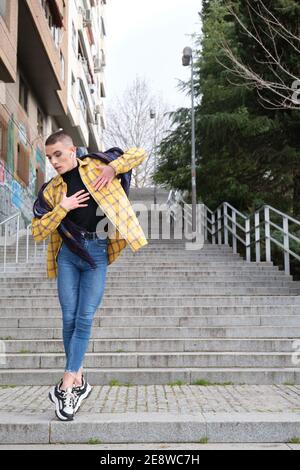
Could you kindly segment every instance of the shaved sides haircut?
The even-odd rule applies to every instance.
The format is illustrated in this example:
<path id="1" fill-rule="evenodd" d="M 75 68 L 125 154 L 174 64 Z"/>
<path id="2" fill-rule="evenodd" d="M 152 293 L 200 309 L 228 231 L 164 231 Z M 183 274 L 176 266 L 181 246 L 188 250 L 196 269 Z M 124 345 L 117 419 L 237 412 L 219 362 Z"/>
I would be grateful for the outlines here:
<path id="1" fill-rule="evenodd" d="M 74 144 L 72 138 L 62 130 L 59 131 L 54 133 L 48 137 L 45 143 L 45 146 L 55 145 L 57 142 L 61 142 L 67 146 L 73 146 Z"/>

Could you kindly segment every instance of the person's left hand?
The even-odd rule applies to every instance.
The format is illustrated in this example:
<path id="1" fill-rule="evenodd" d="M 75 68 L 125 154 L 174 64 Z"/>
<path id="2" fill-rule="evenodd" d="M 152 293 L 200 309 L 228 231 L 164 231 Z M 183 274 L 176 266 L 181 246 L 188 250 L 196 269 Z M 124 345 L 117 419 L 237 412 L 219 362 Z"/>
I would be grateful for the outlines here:
<path id="1" fill-rule="evenodd" d="M 110 184 L 114 178 L 116 174 L 115 169 L 108 165 L 104 167 L 101 167 L 102 172 L 101 174 L 95 181 L 92 185 L 95 190 L 100 190 L 106 185 L 107 188 L 109 188 Z"/>

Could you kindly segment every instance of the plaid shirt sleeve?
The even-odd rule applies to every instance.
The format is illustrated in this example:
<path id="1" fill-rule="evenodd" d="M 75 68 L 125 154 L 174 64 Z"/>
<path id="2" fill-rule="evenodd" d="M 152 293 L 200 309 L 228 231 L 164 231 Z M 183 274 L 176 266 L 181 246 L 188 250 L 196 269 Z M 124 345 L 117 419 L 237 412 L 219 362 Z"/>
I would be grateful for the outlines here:
<path id="1" fill-rule="evenodd" d="M 121 156 L 109 163 L 109 166 L 113 167 L 116 173 L 116 175 L 121 173 L 125 173 L 135 167 L 139 165 L 144 161 L 146 157 L 146 153 L 143 148 L 139 148 L 133 147 L 128 150 Z"/>
<path id="2" fill-rule="evenodd" d="M 54 232 L 68 212 L 68 209 L 63 208 L 59 203 L 54 209 L 46 214 L 40 218 L 35 217 L 32 221 L 32 235 L 35 241 L 39 242 L 45 239 L 53 232 Z"/>

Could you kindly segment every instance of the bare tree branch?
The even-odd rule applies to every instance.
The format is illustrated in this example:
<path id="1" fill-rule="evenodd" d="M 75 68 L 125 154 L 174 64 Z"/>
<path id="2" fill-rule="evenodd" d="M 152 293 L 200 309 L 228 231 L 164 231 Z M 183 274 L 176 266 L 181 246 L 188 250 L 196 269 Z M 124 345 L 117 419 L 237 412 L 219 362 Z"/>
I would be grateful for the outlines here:
<path id="1" fill-rule="evenodd" d="M 246 0 L 247 4 L 247 9 L 252 29 L 246 26 L 238 14 L 231 5 L 227 5 L 228 11 L 247 36 L 253 40 L 265 58 L 261 59 L 254 58 L 257 64 L 264 65 L 268 74 L 274 80 L 266 79 L 261 72 L 256 72 L 254 67 L 250 67 L 241 60 L 224 39 L 221 43 L 222 49 L 232 65 L 231 67 L 217 59 L 220 64 L 234 76 L 243 80 L 244 84 L 256 89 L 262 102 L 268 103 L 271 109 L 291 109 L 300 110 L 300 73 L 289 70 L 283 60 L 283 51 L 280 55 L 278 48 L 278 37 L 286 44 L 285 55 L 287 55 L 289 50 L 294 53 L 300 53 L 300 42 L 299 31 L 297 31 L 298 35 L 294 32 L 289 30 L 261 0 L 257 0 L 254 4 L 251 0 Z M 258 27 L 258 17 L 263 23 L 263 27 Z M 264 96 L 264 91 L 268 92 L 267 96 Z"/>
<path id="2" fill-rule="evenodd" d="M 123 96 L 115 99 L 107 113 L 107 128 L 104 132 L 104 141 L 106 146 L 119 146 L 123 148 L 138 147 L 143 147 L 146 151 L 148 158 L 142 165 L 132 170 L 132 186 L 139 187 L 153 185 L 154 161 L 155 152 L 154 143 L 155 140 L 154 135 L 156 126 L 156 136 L 157 146 L 171 129 L 172 124 L 167 114 L 167 106 L 160 97 L 154 96 L 145 80 L 137 77 L 131 86 L 127 88 Z M 156 119 L 150 119 L 150 109 L 154 110 L 156 114 Z M 158 163 L 159 155 L 156 159 Z"/>

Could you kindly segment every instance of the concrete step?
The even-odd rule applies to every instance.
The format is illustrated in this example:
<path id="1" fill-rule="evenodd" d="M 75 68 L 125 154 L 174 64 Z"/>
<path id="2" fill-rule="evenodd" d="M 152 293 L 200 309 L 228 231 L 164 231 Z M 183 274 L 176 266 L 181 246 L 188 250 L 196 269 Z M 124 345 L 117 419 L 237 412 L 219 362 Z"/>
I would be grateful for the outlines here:
<path id="1" fill-rule="evenodd" d="M 251 263 L 251 265 L 242 260 L 237 259 L 236 261 L 217 260 L 209 261 L 201 259 L 203 260 L 197 260 L 197 262 L 186 264 L 186 262 L 168 261 L 153 262 L 148 260 L 144 262 L 135 262 L 131 261 L 125 262 L 118 261 L 110 266 L 110 268 L 113 272 L 114 269 L 118 271 L 122 268 L 126 269 L 131 268 L 131 270 L 136 269 L 141 269 L 149 271 L 149 269 L 168 269 L 176 270 L 177 268 L 180 270 L 193 271 L 202 268 L 211 268 L 215 269 L 221 267 L 228 269 L 233 268 L 250 267 L 272 267 L 272 263 Z M 29 273 L 44 272 L 45 262 L 41 265 L 36 264 L 27 266 L 22 264 L 16 265 L 6 265 L 6 271 L 16 273 L 24 271 L 28 274 Z"/>
<path id="2" fill-rule="evenodd" d="M 269 385 L 276 384 L 300 384 L 300 378 L 299 369 L 293 368 L 221 368 L 163 368 L 156 367 L 152 368 L 134 368 L 126 369 L 122 368 L 92 369 L 85 369 L 87 380 L 93 385 L 107 385 L 116 380 L 121 383 L 142 385 L 143 384 L 168 384 L 180 381 L 189 384 L 202 380 L 212 383 L 216 383 L 251 384 Z M 62 369 L 8 369 L 4 370 L 0 369 L 0 382 L 2 386 L 9 385 L 52 385 L 58 382 L 62 374 Z"/>
<path id="3" fill-rule="evenodd" d="M 243 274 L 247 275 L 258 274 L 260 275 L 275 274 L 279 276 L 285 277 L 284 272 L 272 267 L 263 267 L 241 266 L 241 268 L 236 268 L 232 267 L 231 269 L 226 266 L 222 267 L 217 266 L 207 267 L 201 266 L 192 268 L 191 267 L 169 270 L 171 269 L 150 268 L 152 269 L 140 268 L 136 269 L 133 267 L 127 269 L 126 272 L 128 276 L 151 277 L 155 275 L 160 276 L 205 276 L 224 275 L 228 274 L 233 275 Z M 12 271 L 4 273 L 0 273 L 0 281 L 4 281 L 8 279 L 16 279 L 20 280 L 33 279 L 40 279 L 47 280 L 46 274 L 45 270 L 33 271 L 21 271 Z M 108 266 L 107 275 L 115 277 L 119 276 L 124 277 L 124 270 L 112 269 L 112 267 Z"/>
<path id="4" fill-rule="evenodd" d="M 111 274 L 106 277 L 106 285 L 113 286 L 113 283 L 119 285 L 132 285 L 130 284 L 145 286 L 143 285 L 169 284 L 173 285 L 180 284 L 191 286 L 195 285 L 199 286 L 199 283 L 205 283 L 209 284 L 226 282 L 235 283 L 239 281 L 242 283 L 265 282 L 269 283 L 276 282 L 274 283 L 289 284 L 299 288 L 300 282 L 294 281 L 291 277 L 279 275 L 280 274 L 269 272 L 271 273 L 255 273 L 251 275 L 247 274 L 225 275 L 219 273 L 214 276 L 204 274 L 195 276 L 187 276 L 183 275 L 162 277 L 158 274 L 144 277 L 128 274 L 127 276 L 113 275 Z M 5 281 L 0 281 L 0 288 L 11 287 L 26 288 L 24 287 L 39 288 L 56 288 L 57 283 L 53 280 L 49 280 L 41 279 L 39 283 L 36 279 L 24 279 L 20 282 L 13 279 L 8 279 Z"/>
<path id="5" fill-rule="evenodd" d="M 200 272 L 204 270 L 210 271 L 229 270 L 235 269 L 236 270 L 247 269 L 252 270 L 261 269 L 266 270 L 270 269 L 280 272 L 278 266 L 274 266 L 269 263 L 248 263 L 238 260 L 236 261 L 227 261 L 213 262 L 203 261 L 195 263 L 178 263 L 178 266 L 160 266 L 160 269 L 168 271 L 170 267 L 176 272 L 179 271 L 186 271 L 184 272 L 199 270 Z M 14 274 L 24 270 L 28 274 L 32 271 L 33 273 L 40 272 L 44 272 L 46 262 L 44 259 L 42 263 L 26 264 L 21 263 L 17 264 L 6 265 L 7 272 L 2 272 L 2 275 L 6 275 L 10 272 Z M 147 261 L 147 264 L 143 263 L 138 264 L 139 263 L 128 262 L 126 266 L 129 270 L 136 270 L 148 272 L 148 267 L 153 269 L 158 266 L 155 263 L 154 265 Z M 121 262 L 117 260 L 116 262 L 108 266 L 111 271 L 120 271 Z"/>
<path id="6" fill-rule="evenodd" d="M 269 285 L 287 285 L 287 283 L 293 287 L 299 287 L 299 282 L 292 283 L 292 279 L 288 277 L 286 278 L 281 276 L 271 275 L 240 276 L 215 276 L 214 278 L 211 276 L 199 276 L 200 278 L 180 276 L 169 277 L 166 279 L 157 276 L 147 277 L 147 280 L 136 277 L 123 277 L 107 276 L 106 285 L 112 287 L 118 287 L 147 286 L 165 285 L 166 286 L 186 286 L 184 285 L 197 287 L 204 282 L 209 285 L 214 282 L 219 283 L 232 282 L 234 283 L 239 281 L 242 283 L 261 283 Z M 23 282 L 10 280 L 6 282 L 0 282 L 1 293 L 6 292 L 5 289 L 15 289 L 52 290 L 57 289 L 57 284 L 48 280 L 48 281 L 41 280 L 40 282 L 24 280 Z"/>
<path id="7" fill-rule="evenodd" d="M 219 277 L 224 278 L 230 276 L 234 279 L 239 276 L 253 277 L 254 276 L 264 277 L 274 276 L 283 280 L 291 280 L 279 271 L 258 269 L 256 270 L 245 270 L 247 269 L 234 270 L 227 276 L 227 270 L 204 270 L 183 270 L 183 269 L 174 271 L 168 270 L 149 270 L 147 273 L 143 270 L 138 270 L 131 269 L 127 271 L 127 279 L 135 278 L 137 277 L 141 280 L 146 279 L 153 280 L 161 279 L 166 281 L 170 276 L 170 280 L 175 276 L 180 279 L 187 278 L 193 280 L 209 278 Z M 48 280 L 45 272 L 36 272 L 26 274 L 22 272 L 12 273 L 7 273 L 7 275 L 0 275 L 0 283 L 7 282 L 28 282 L 33 281 L 37 282 L 37 279 L 51 283 L 55 283 L 55 279 Z M 117 279 L 124 280 L 124 270 L 120 271 L 107 269 L 107 279 Z"/>
<path id="8" fill-rule="evenodd" d="M 284 326 L 288 327 L 293 326 L 300 326 L 300 312 L 296 315 L 273 315 L 275 314 L 263 315 L 259 314 L 253 315 L 218 315 L 216 316 L 212 315 L 180 316 L 175 315 L 161 316 L 129 316 L 121 315 L 107 316 L 99 315 L 95 316 L 93 323 L 95 327 L 120 327 L 124 326 L 128 327 L 132 326 L 141 327 L 145 326 L 156 327 L 193 327 L 210 326 L 214 327 L 239 326 Z M 1 317 L 1 324 L 0 329 L 7 328 L 58 328 L 62 325 L 60 316 L 52 317 L 33 317 L 29 318 L 7 317 Z"/>
<path id="9" fill-rule="evenodd" d="M 216 326 L 188 327 L 156 326 L 108 327 L 93 327 L 92 339 L 108 338 L 112 339 L 123 338 L 141 339 L 148 338 L 164 338 L 168 339 L 173 338 L 191 338 L 195 337 L 202 338 L 209 338 L 213 337 L 224 338 L 280 338 L 284 339 L 289 338 L 297 339 L 300 338 L 300 326 L 249 326 Z M 0 329 L 0 340 L 31 339 L 61 339 L 61 327 L 54 328 L 40 327 L 30 328 L 6 327 Z"/>
<path id="10" fill-rule="evenodd" d="M 133 316 L 137 317 L 152 316 L 181 316 L 185 317 L 194 316 L 252 316 L 264 315 L 271 316 L 292 316 L 300 314 L 300 305 L 284 305 L 280 306 L 269 304 L 271 305 L 231 306 L 200 306 L 192 307 L 166 306 L 144 307 L 138 307 L 134 306 L 130 307 L 124 306 L 120 308 L 118 306 L 114 307 L 99 307 L 96 312 L 95 318 L 99 318 L 123 317 Z M 22 319 L 31 318 L 37 319 L 42 318 L 61 318 L 61 308 L 45 307 L 14 307 L 6 306 L 0 309 L 0 318 L 16 318 L 22 321 Z"/>
<path id="11" fill-rule="evenodd" d="M 263 292 L 272 293 L 288 293 L 292 292 L 296 293 L 300 293 L 300 286 L 288 281 L 265 281 L 241 282 L 238 281 L 234 282 L 219 282 L 183 283 L 143 283 L 137 284 L 133 283 L 121 284 L 117 282 L 106 284 L 106 296 L 114 294 L 125 295 L 134 290 L 137 295 L 158 295 L 165 292 L 168 296 L 175 292 L 184 295 L 193 294 L 198 288 L 198 295 L 213 293 L 218 293 L 234 291 L 247 292 L 252 293 L 253 291 L 259 293 Z M 42 297 L 57 297 L 57 290 L 54 286 L 49 288 L 1 288 L 0 297 L 24 297 L 28 298 L 41 296 Z"/>
<path id="12" fill-rule="evenodd" d="M 200 284 L 197 290 L 197 297 L 222 295 L 226 296 L 267 295 L 300 295 L 300 288 L 288 285 L 280 286 L 273 285 L 265 287 L 263 282 L 261 286 L 253 286 L 246 283 L 245 288 L 239 284 L 234 285 L 234 283 L 211 287 Z M 58 302 L 57 294 L 55 290 L 17 289 L 5 289 L 0 294 L 0 307 L 3 306 L 3 298 L 6 302 L 11 295 L 15 297 L 10 299 L 15 306 L 23 297 L 27 306 L 29 301 L 36 302 L 37 299 L 45 299 L 46 302 L 53 302 L 56 306 Z M 156 298 L 161 296 L 165 292 L 165 298 L 180 294 L 183 298 L 192 296 L 196 289 L 182 286 L 161 286 L 159 287 L 137 287 L 134 289 L 136 294 L 135 301 L 146 299 L 152 297 L 154 303 Z M 132 294 L 133 287 L 112 287 L 108 285 L 103 296 L 103 302 L 108 301 L 112 298 L 122 297 L 123 299 L 130 298 Z"/>
<path id="13" fill-rule="evenodd" d="M 192 338 L 158 339 L 154 338 L 144 339 L 92 339 L 88 347 L 88 352 L 96 352 L 100 353 L 107 352 L 179 352 L 197 351 L 206 352 L 268 352 L 270 353 L 274 351 L 279 352 L 292 353 L 295 351 L 293 339 L 278 339 L 274 338 L 248 339 L 214 338 L 208 338 L 204 339 Z M 21 354 L 30 353 L 64 353 L 63 343 L 61 339 L 51 340 L 3 340 L 4 350 L 8 353 L 17 353 Z"/>
<path id="14" fill-rule="evenodd" d="M 208 253 L 215 255 L 223 254 L 227 255 L 242 256 L 238 253 L 234 253 L 230 247 L 216 247 L 204 245 L 202 248 L 195 250 L 187 250 L 184 244 L 173 247 L 169 246 L 163 247 L 155 246 L 155 247 L 149 244 L 143 247 L 143 251 L 137 252 L 133 252 L 128 246 L 124 251 L 122 257 L 128 258 L 132 256 L 136 257 L 140 256 L 145 257 L 145 255 L 152 255 L 156 256 L 160 253 L 164 253 L 168 255 L 180 255 L 184 254 L 189 255 L 207 254 Z M 8 248 L 6 252 L 7 255 L 16 256 L 16 248 Z M 25 255 L 27 252 L 26 247 L 22 246 L 23 247 L 19 247 L 19 255 Z M 37 253 L 41 254 L 47 251 L 47 245 L 44 252 L 42 246 L 38 246 Z M 32 246 L 29 250 L 29 255 L 34 255 L 34 247 Z M 3 250 L 0 250 L 0 256 L 4 254 Z"/>
<path id="15" fill-rule="evenodd" d="M 186 352 L 181 351 L 179 355 L 178 352 L 131 352 L 113 353 L 109 352 L 93 353 L 87 353 L 85 357 L 85 367 L 90 369 L 117 368 L 142 368 L 144 369 L 157 367 L 162 368 L 188 368 L 193 367 L 208 368 L 212 367 L 217 368 L 264 368 L 297 368 L 293 363 L 291 353 L 281 352 L 273 352 L 269 353 L 263 352 Z M 0 369 L 63 369 L 65 365 L 65 355 L 56 353 L 35 353 L 25 354 L 6 353 L 5 356 L 0 356 Z M 300 364 L 297 369 L 300 375 Z"/>
<path id="16" fill-rule="evenodd" d="M 177 296 L 173 295 L 169 297 L 163 296 L 145 296 L 141 297 L 121 294 L 104 297 L 102 302 L 101 307 L 138 307 L 167 306 L 195 307 L 208 306 L 251 306 L 251 304 L 260 305 L 300 305 L 300 295 L 257 295 L 253 296 L 245 295 L 232 295 L 222 296 L 218 295 L 210 296 L 206 295 L 192 296 Z M 47 308 L 51 307 L 58 308 L 60 307 L 57 297 L 40 297 L 36 296 L 31 298 L 0 298 L 0 308 L 5 308 L 8 304 L 12 307 L 43 307 Z"/>
<path id="17" fill-rule="evenodd" d="M 125 451 L 129 449 L 139 449 L 143 452 L 149 448 L 158 449 L 164 448 L 167 453 L 166 458 L 170 457 L 168 450 L 172 448 L 183 452 L 187 449 L 234 450 L 238 444 L 243 443 L 241 450 L 250 449 L 255 446 L 246 443 L 256 443 L 255 448 L 263 450 L 278 449 L 285 450 L 278 446 L 288 443 L 296 436 L 300 435 L 300 414 L 284 413 L 206 413 L 190 414 L 159 412 L 152 412 L 137 413 L 133 412 L 121 413 L 99 413 L 95 415 L 81 411 L 77 419 L 67 424 L 68 432 L 66 437 L 66 424 L 52 419 L 49 413 L 24 417 L 16 414 L 12 416 L 6 413 L 0 413 L 1 442 L 7 449 L 9 444 L 14 444 L 12 450 L 16 450 L 16 444 L 34 444 L 34 449 L 44 448 L 43 443 L 48 450 L 60 448 L 62 451 L 66 448 L 77 449 L 93 440 L 103 444 L 83 447 L 107 453 L 107 449 L 116 449 Z M 195 444 L 204 440 L 211 444 Z M 278 443 L 269 445 L 263 444 L 270 442 Z M 286 448 L 294 448 L 290 443 Z M 73 447 L 67 444 L 73 442 Z M 224 443 L 230 443 L 226 448 Z"/>

